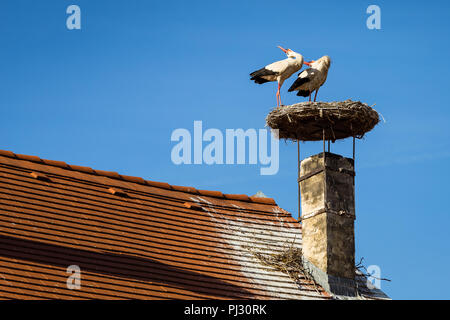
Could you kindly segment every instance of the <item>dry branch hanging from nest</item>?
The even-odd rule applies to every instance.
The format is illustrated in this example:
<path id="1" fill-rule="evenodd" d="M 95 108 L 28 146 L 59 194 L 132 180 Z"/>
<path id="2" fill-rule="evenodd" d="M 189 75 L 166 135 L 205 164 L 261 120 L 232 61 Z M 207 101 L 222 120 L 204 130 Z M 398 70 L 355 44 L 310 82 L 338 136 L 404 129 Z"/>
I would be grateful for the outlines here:
<path id="1" fill-rule="evenodd" d="M 288 106 L 283 106 L 272 110 L 266 118 L 266 124 L 273 129 L 279 129 L 279 138 L 283 139 L 307 141 L 316 141 L 324 139 L 333 141 L 350 137 L 362 138 L 364 134 L 372 130 L 379 121 L 379 116 L 377 112 L 366 104 L 357 101 L 347 100 L 339 102 L 304 102 Z"/>
<path id="2" fill-rule="evenodd" d="M 294 240 L 289 247 L 283 246 L 283 251 L 276 253 L 268 253 L 260 252 L 250 247 L 246 247 L 260 263 L 264 265 L 286 274 L 296 283 L 303 286 L 302 279 L 303 278 L 313 286 L 315 290 L 319 293 L 318 286 L 312 275 L 309 272 L 303 265 L 303 256 L 301 248 L 294 247 L 295 239 Z"/>

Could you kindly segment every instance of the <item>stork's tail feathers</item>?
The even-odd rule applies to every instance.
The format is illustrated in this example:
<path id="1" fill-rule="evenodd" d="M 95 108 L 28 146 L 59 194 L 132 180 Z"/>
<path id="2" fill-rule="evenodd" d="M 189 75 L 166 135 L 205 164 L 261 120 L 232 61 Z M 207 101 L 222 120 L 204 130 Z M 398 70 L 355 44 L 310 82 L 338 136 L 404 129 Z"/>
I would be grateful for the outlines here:
<path id="1" fill-rule="evenodd" d="M 310 91 L 304 90 L 300 90 L 297 92 L 297 96 L 308 97 L 310 95 Z"/>
<path id="2" fill-rule="evenodd" d="M 265 79 L 264 76 L 269 76 L 276 75 L 276 72 L 269 70 L 265 68 L 262 68 L 250 74 L 251 78 L 250 80 L 253 80 L 255 83 L 260 84 L 268 82 L 270 82 L 270 80 Z"/>

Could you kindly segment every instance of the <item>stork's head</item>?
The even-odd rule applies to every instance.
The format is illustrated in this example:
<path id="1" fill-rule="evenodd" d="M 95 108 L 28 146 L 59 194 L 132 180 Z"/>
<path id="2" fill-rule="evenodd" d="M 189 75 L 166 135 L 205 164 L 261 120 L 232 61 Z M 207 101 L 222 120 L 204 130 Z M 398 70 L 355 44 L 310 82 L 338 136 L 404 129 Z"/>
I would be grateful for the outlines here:
<path id="1" fill-rule="evenodd" d="M 328 70 L 329 66 L 330 68 L 331 60 L 329 56 L 324 56 L 322 57 L 318 60 L 316 61 L 322 63 Z"/>
<path id="2" fill-rule="evenodd" d="M 314 60 L 307 62 L 304 63 L 314 68 L 323 67 L 327 69 L 330 67 L 331 61 L 330 57 L 328 56 L 324 56 L 317 60 Z"/>
<path id="3" fill-rule="evenodd" d="M 280 48 L 289 58 L 293 58 L 295 59 L 300 57 L 302 56 L 298 53 L 297 53 L 290 49 L 286 49 L 280 46 L 277 47 Z"/>

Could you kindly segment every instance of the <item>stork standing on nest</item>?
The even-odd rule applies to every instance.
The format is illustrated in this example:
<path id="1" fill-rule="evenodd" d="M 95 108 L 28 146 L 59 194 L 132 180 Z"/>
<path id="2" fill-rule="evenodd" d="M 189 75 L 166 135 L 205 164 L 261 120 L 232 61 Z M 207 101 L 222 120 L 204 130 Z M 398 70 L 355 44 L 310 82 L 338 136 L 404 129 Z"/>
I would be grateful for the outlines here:
<path id="1" fill-rule="evenodd" d="M 319 88 L 326 82 L 328 72 L 331 62 L 330 56 L 324 56 L 317 60 L 309 62 L 310 67 L 299 74 L 296 80 L 288 90 L 288 92 L 294 91 L 298 91 L 297 95 L 305 97 L 309 96 L 309 101 L 311 101 L 311 95 L 315 90 L 314 103 L 316 99 Z"/>
<path id="2" fill-rule="evenodd" d="M 276 94 L 277 98 L 277 106 L 281 105 L 280 89 L 284 81 L 290 77 L 293 74 L 298 71 L 302 68 L 303 64 L 310 65 L 305 62 L 302 55 L 290 49 L 285 49 L 280 46 L 277 46 L 283 51 L 284 51 L 288 58 L 283 60 L 278 61 L 270 64 L 250 74 L 251 78 L 255 83 L 260 84 L 268 82 L 277 81 L 278 83 L 278 89 Z"/>

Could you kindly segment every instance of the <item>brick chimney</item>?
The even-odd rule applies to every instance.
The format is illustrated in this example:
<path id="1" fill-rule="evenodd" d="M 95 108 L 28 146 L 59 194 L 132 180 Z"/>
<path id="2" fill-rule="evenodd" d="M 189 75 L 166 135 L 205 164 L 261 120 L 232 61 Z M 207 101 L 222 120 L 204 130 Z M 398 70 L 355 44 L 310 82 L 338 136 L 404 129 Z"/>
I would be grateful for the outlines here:
<path id="1" fill-rule="evenodd" d="M 317 282 L 327 291 L 337 295 L 352 296 L 356 295 L 355 280 L 355 255 L 354 232 L 355 209 L 354 186 L 354 160 L 335 154 L 324 152 L 305 159 L 301 163 L 299 182 L 301 191 L 302 229 L 302 247 L 305 264 Z"/>

